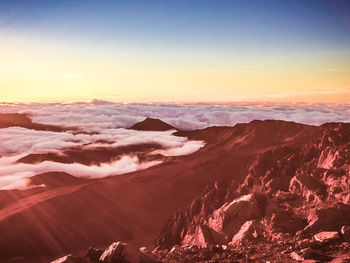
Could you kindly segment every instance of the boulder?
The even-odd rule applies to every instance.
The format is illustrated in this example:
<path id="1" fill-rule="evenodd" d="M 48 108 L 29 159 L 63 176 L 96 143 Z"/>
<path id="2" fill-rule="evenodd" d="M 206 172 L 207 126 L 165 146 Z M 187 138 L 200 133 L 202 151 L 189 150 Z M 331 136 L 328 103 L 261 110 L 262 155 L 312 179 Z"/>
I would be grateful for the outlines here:
<path id="1" fill-rule="evenodd" d="M 104 251 L 99 260 L 100 263 L 115 263 L 119 262 L 132 263 L 138 263 L 139 261 L 139 254 L 137 248 L 134 247 L 126 243 L 120 242 L 114 242 Z"/>
<path id="2" fill-rule="evenodd" d="M 233 236 L 238 232 L 243 224 L 248 221 L 261 218 L 267 214 L 271 212 L 273 205 L 269 197 L 265 194 L 256 192 L 251 194 L 245 195 L 239 198 L 225 204 L 215 211 L 209 219 L 207 224 L 209 227 L 211 229 L 223 237 L 227 242 L 231 241 Z"/>
<path id="3" fill-rule="evenodd" d="M 325 232 L 321 232 L 315 235 L 314 236 L 315 240 L 319 242 L 323 243 L 334 240 L 339 239 L 339 236 L 338 232 L 334 231 L 323 231 Z"/>
<path id="4" fill-rule="evenodd" d="M 256 220 L 250 220 L 252 221 L 248 221 L 242 225 L 239 231 L 233 237 L 230 243 L 228 244 L 233 245 L 239 245 L 244 243 L 247 241 L 251 241 L 259 237 L 263 237 L 263 228 L 260 222 Z"/>
<path id="5" fill-rule="evenodd" d="M 184 246 L 188 246 L 193 245 L 200 247 L 206 247 L 210 244 L 214 244 L 215 242 L 209 229 L 208 226 L 204 225 L 200 224 L 202 225 L 198 225 L 193 228 L 189 229 L 188 233 L 185 236 L 182 242 L 183 247 Z"/>

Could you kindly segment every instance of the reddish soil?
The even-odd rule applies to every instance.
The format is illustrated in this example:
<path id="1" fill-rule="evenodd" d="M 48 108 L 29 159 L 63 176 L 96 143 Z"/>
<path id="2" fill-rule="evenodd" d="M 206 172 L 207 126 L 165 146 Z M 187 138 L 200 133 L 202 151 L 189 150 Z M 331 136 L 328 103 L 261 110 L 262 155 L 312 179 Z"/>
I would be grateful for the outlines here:
<path id="1" fill-rule="evenodd" d="M 177 136 L 186 136 L 191 139 L 207 141 L 207 145 L 191 155 L 170 158 L 165 162 L 149 169 L 102 179 L 75 181 L 72 185 L 72 177 L 64 175 L 57 180 L 50 181 L 44 176 L 36 182 L 48 183 L 49 187 L 29 190 L 25 190 L 23 194 L 17 190 L 0 192 L 1 199 L 10 201 L 4 202 L 0 211 L 0 262 L 20 257 L 18 262 L 43 262 L 70 253 L 78 254 L 85 253 L 88 246 L 105 247 L 117 240 L 128 242 L 141 246 L 152 246 L 168 220 L 176 210 L 186 211 L 192 200 L 201 196 L 217 185 L 229 186 L 233 184 L 243 192 L 250 190 L 245 181 L 259 155 L 280 147 L 299 147 L 317 144 L 328 127 L 323 126 L 317 127 L 282 121 L 254 121 L 247 124 L 239 124 L 233 127 L 213 127 L 198 131 L 176 132 Z M 149 129 L 147 124 L 141 129 Z"/>

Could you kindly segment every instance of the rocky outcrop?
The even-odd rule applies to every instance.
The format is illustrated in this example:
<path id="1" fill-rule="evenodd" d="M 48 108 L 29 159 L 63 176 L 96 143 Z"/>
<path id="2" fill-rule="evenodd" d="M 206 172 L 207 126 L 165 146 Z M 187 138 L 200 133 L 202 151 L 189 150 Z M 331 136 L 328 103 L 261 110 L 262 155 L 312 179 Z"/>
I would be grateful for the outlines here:
<path id="1" fill-rule="evenodd" d="M 189 229 L 182 241 L 182 245 L 184 246 L 189 245 L 189 246 L 194 245 L 200 247 L 206 247 L 212 244 L 216 243 L 216 240 L 220 239 L 218 238 L 220 237 L 213 238 L 213 233 L 212 233 L 207 225 L 200 224 Z"/>
<path id="2" fill-rule="evenodd" d="M 233 237 L 231 241 L 229 244 L 234 246 L 237 245 L 242 245 L 260 237 L 262 237 L 264 234 L 263 226 L 260 221 L 256 220 L 250 220 L 243 224 L 240 229 Z"/>
<path id="3" fill-rule="evenodd" d="M 299 231 L 304 229 L 308 224 L 308 223 L 307 219 L 300 215 L 297 215 L 292 209 L 278 208 L 280 209 L 274 211 L 274 213 L 270 216 L 265 218 L 266 225 L 265 229 L 269 231 L 270 234 L 278 233 L 294 235 Z"/>
<path id="4" fill-rule="evenodd" d="M 240 181 L 233 179 L 231 185 L 217 185 L 207 191 L 200 197 L 193 200 L 185 213 L 178 212 L 176 221 L 168 221 L 167 228 L 173 230 L 172 236 L 177 236 L 176 244 L 189 247 L 196 246 L 205 251 L 217 246 L 228 246 L 231 251 L 237 248 L 243 251 L 243 247 L 268 247 L 269 241 L 279 247 L 279 253 L 288 255 L 289 259 L 300 260 L 312 259 L 324 261 L 333 259 L 332 250 L 349 251 L 350 203 L 350 124 L 326 124 L 322 126 L 323 133 L 319 140 L 309 144 L 280 145 L 258 154 L 255 160 L 250 166 L 247 174 Z M 176 243 L 164 243 L 159 238 L 156 244 L 160 249 L 170 247 Z M 180 225 L 181 232 L 173 231 Z M 164 238 L 166 232 L 162 232 L 160 236 Z M 288 262 L 288 258 L 280 261 Z M 330 241 L 332 247 L 327 247 Z"/>
<path id="5" fill-rule="evenodd" d="M 220 239 L 214 240 L 218 243 L 222 242 L 223 239 L 225 244 L 226 243 L 231 240 L 233 236 L 238 232 L 243 224 L 248 221 L 255 219 L 260 219 L 268 213 L 272 211 L 272 206 L 271 202 L 268 197 L 264 194 L 260 193 L 253 193 L 241 197 L 238 199 L 236 199 L 229 203 L 226 203 L 221 207 L 213 212 L 213 213 L 209 218 L 207 224 L 210 229 L 220 236 Z"/>
<path id="6" fill-rule="evenodd" d="M 139 261 L 139 257 L 137 248 L 126 243 L 120 242 L 114 242 L 103 252 L 99 259 L 99 263 L 113 263 L 117 262 L 134 263 L 138 263 Z"/>
<path id="7" fill-rule="evenodd" d="M 290 182 L 289 190 L 292 194 L 296 194 L 302 196 L 306 198 L 307 202 L 310 202 L 315 200 L 319 201 L 325 199 L 327 196 L 327 186 L 321 181 L 312 176 L 313 175 L 297 174 L 299 175 L 294 176 Z"/>
<path id="8" fill-rule="evenodd" d="M 339 239 L 339 235 L 338 232 L 334 231 L 323 231 L 325 232 L 321 232 L 315 235 L 314 234 L 314 239 L 319 242 L 324 243 L 338 239 Z"/>
<path id="9" fill-rule="evenodd" d="M 327 208 L 321 209 L 317 209 L 311 213 L 310 212 L 309 219 L 309 225 L 304 229 L 303 233 L 305 234 L 316 233 L 322 231 L 340 231 L 343 226 L 350 226 L 350 206 L 342 203 L 337 204 Z"/>
<path id="10" fill-rule="evenodd" d="M 109 247 L 104 250 L 96 248 L 90 247 L 85 257 L 77 257 L 70 255 L 68 255 L 50 262 L 53 263 L 158 263 L 153 254 L 145 247 L 138 248 L 130 244 L 122 242 L 113 242 Z"/>

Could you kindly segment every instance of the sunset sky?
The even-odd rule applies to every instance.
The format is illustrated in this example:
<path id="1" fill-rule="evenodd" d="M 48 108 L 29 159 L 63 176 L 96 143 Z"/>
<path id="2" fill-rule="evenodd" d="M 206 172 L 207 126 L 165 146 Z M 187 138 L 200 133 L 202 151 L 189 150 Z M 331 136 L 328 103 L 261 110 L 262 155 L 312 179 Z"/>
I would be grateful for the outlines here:
<path id="1" fill-rule="evenodd" d="M 324 1 L 320 0 L 308 1 L 199 1 L 78 1 L 0 0 L 0 101 L 13 102 L 71 101 L 90 100 L 94 98 L 119 102 L 161 102 L 254 101 L 350 103 L 350 1 L 342 0 Z"/>

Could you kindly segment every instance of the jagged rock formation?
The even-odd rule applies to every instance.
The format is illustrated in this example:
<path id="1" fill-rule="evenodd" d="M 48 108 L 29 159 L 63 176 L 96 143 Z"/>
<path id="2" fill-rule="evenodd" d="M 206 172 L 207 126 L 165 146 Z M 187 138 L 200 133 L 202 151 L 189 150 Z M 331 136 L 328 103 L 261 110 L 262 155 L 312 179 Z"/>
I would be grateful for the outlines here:
<path id="1" fill-rule="evenodd" d="M 138 248 L 133 245 L 118 241 L 120 242 L 114 242 L 108 247 L 104 250 L 99 249 L 90 247 L 86 255 L 87 256 L 77 256 L 67 255 L 51 262 L 52 263 L 156 263 L 158 262 L 155 257 L 148 249 L 144 247 Z"/>
<path id="2" fill-rule="evenodd" d="M 341 246 L 346 246 L 345 253 L 349 253 L 349 242 L 342 233 L 342 228 L 346 232 L 350 225 L 350 187 L 349 183 L 350 173 L 350 124 L 327 124 L 320 126 L 322 133 L 314 142 L 277 145 L 258 154 L 250 166 L 247 174 L 240 184 L 234 179 L 230 186 L 217 184 L 201 196 L 194 199 L 185 212 L 178 212 L 167 222 L 155 244 L 158 249 L 169 249 L 175 245 L 192 246 L 207 248 L 218 245 L 227 245 L 235 247 L 254 245 L 258 241 L 267 244 L 271 241 L 280 246 L 280 253 L 287 248 L 282 242 L 295 242 L 306 238 L 308 242 L 325 243 L 335 242 L 334 249 L 340 253 Z M 319 244 L 313 247 L 309 245 L 301 251 L 292 251 L 288 255 L 295 260 L 313 259 L 318 260 L 327 260 L 331 258 L 329 251 Z M 296 250 L 299 246 L 291 246 Z"/>

